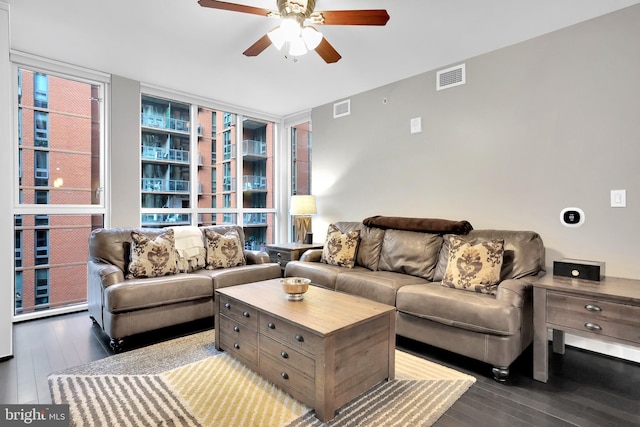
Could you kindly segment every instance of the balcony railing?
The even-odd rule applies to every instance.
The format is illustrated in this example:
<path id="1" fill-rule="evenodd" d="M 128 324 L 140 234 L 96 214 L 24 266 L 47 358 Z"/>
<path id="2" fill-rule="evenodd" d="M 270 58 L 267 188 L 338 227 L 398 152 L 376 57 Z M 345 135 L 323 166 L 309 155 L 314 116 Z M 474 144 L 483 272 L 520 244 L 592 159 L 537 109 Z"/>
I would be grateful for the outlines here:
<path id="1" fill-rule="evenodd" d="M 189 163 L 189 158 L 190 153 L 186 150 L 174 149 L 165 150 L 164 148 L 152 146 L 147 146 L 143 145 L 141 155 L 143 159 L 150 159 L 172 161 L 172 162 Z"/>
<path id="2" fill-rule="evenodd" d="M 176 118 L 168 118 L 162 115 L 144 113 L 144 111 L 141 115 L 141 125 L 155 128 L 173 130 L 183 132 L 189 132 L 189 127 L 190 123 L 189 120 L 185 120 Z"/>
<path id="3" fill-rule="evenodd" d="M 245 140 L 243 142 L 243 155 L 266 157 L 267 153 L 267 145 L 265 141 Z"/>
<path id="4" fill-rule="evenodd" d="M 159 178 L 142 178 L 142 191 L 159 192 L 176 192 L 183 193 L 189 191 L 189 180 L 174 180 Z"/>
<path id="5" fill-rule="evenodd" d="M 141 217 L 142 227 L 157 227 L 163 225 L 169 224 L 174 225 L 190 225 L 190 214 L 142 214 Z"/>
<path id="6" fill-rule="evenodd" d="M 243 221 L 244 225 L 251 226 L 267 226 L 267 213 L 244 213 L 243 216 Z"/>
<path id="7" fill-rule="evenodd" d="M 261 190 L 266 191 L 267 189 L 267 178 L 263 176 L 247 175 L 243 175 L 243 191 L 257 190 Z"/>

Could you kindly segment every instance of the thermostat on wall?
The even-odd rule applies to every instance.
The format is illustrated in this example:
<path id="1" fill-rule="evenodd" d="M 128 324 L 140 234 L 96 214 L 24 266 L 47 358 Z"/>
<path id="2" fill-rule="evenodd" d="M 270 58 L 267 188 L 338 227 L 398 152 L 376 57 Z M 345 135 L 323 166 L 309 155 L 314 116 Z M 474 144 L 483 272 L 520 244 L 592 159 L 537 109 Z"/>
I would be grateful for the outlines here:
<path id="1" fill-rule="evenodd" d="M 582 209 L 574 207 L 570 207 L 562 210 L 560 214 L 560 220 L 562 224 L 568 227 L 579 227 L 584 223 L 585 219 L 585 215 Z"/>

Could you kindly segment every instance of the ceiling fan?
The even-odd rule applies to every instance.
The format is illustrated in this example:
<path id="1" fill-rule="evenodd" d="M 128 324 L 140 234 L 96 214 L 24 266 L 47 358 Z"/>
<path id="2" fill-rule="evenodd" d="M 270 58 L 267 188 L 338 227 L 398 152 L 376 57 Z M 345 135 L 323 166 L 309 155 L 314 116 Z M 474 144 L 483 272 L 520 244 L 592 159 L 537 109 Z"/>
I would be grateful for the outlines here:
<path id="1" fill-rule="evenodd" d="M 313 49 L 328 63 L 334 63 L 340 60 L 341 56 L 319 31 L 309 24 L 320 25 L 362 25 L 385 26 L 390 17 L 385 9 L 368 10 L 352 10 L 314 11 L 316 0 L 277 0 L 277 11 L 256 7 L 214 0 L 198 0 L 199 4 L 204 7 L 253 14 L 268 17 L 281 18 L 281 24 L 267 33 L 242 53 L 246 56 L 257 56 L 272 44 L 279 50 L 285 49 L 286 53 L 294 57 L 302 55 Z"/>

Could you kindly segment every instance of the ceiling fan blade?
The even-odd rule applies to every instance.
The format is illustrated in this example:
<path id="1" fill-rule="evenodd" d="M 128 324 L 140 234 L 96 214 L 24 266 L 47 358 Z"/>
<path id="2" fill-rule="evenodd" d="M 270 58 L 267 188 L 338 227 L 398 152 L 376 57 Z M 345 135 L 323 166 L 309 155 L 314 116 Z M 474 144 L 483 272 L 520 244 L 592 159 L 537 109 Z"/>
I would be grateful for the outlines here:
<path id="1" fill-rule="evenodd" d="M 256 56 L 263 52 L 266 48 L 270 46 L 272 43 L 270 39 L 266 33 L 265 35 L 242 53 L 246 56 Z"/>
<path id="2" fill-rule="evenodd" d="M 323 36 L 322 40 L 315 50 L 322 58 L 327 63 L 334 63 L 340 60 L 341 56 L 327 40 Z"/>
<path id="3" fill-rule="evenodd" d="M 203 7 L 218 9 L 232 11 L 245 13 L 254 14 L 262 16 L 268 16 L 274 13 L 273 11 L 261 8 L 238 4 L 214 0 L 198 0 L 198 3 Z"/>
<path id="4" fill-rule="evenodd" d="M 337 11 L 320 11 L 312 14 L 311 17 L 314 23 L 326 25 L 368 25 L 385 26 L 389 19 L 389 16 L 386 10 L 339 10 Z"/>

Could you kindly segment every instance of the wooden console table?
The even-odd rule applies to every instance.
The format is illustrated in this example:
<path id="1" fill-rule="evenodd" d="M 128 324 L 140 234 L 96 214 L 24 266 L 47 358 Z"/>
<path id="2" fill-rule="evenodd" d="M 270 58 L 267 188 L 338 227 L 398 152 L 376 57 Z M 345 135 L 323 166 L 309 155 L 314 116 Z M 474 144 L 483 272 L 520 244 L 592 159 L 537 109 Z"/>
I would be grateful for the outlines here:
<path id="1" fill-rule="evenodd" d="M 278 263 L 284 272 L 287 262 L 292 261 L 299 260 L 304 252 L 310 249 L 322 249 L 324 245 L 319 244 L 289 243 L 284 243 L 280 244 L 271 244 L 267 245 L 267 251 L 272 262 Z"/>
<path id="2" fill-rule="evenodd" d="M 574 335 L 632 346 L 640 347 L 640 280 L 608 277 L 601 281 L 591 281 L 548 275 L 533 284 L 534 302 L 534 355 L 533 378 L 539 381 L 546 382 L 548 378 L 548 328 L 553 330 L 553 353 L 564 354 L 564 333 L 568 332 Z"/>

